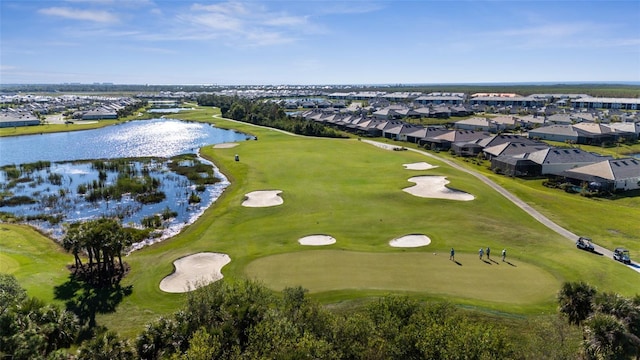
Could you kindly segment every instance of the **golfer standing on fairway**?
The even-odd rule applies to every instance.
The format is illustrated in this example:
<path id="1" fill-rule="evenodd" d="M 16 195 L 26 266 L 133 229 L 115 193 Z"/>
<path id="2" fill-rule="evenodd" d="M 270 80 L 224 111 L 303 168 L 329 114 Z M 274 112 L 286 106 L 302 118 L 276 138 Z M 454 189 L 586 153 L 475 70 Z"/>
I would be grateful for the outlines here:
<path id="1" fill-rule="evenodd" d="M 451 248 L 450 253 L 450 260 L 456 261 L 455 260 L 455 256 L 454 258 L 455 253 L 454 248 Z"/>
<path id="2" fill-rule="evenodd" d="M 506 256 L 506 249 L 503 249 L 502 252 L 502 260 L 504 263 Z"/>

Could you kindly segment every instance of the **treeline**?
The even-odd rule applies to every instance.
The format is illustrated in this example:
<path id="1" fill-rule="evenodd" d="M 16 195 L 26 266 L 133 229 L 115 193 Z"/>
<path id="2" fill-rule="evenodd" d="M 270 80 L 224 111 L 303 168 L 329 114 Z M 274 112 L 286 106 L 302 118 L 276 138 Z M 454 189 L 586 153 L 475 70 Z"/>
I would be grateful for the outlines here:
<path id="1" fill-rule="evenodd" d="M 340 132 L 316 122 L 300 118 L 289 117 L 281 106 L 271 101 L 253 100 L 237 97 L 222 96 L 210 94 L 197 96 L 198 105 L 220 107 L 223 117 L 235 120 L 278 129 L 306 136 L 331 137 L 345 137 Z"/>
<path id="2" fill-rule="evenodd" d="M 134 114 L 142 108 L 148 106 L 148 101 L 146 100 L 138 100 L 137 102 L 130 104 L 129 104 L 122 108 L 117 111 L 117 114 L 118 118 L 121 118 L 133 115 Z"/>
<path id="3" fill-rule="evenodd" d="M 559 312 L 558 316 L 524 321 L 510 327 L 516 320 L 501 320 L 491 315 L 463 311 L 447 303 L 423 303 L 404 296 L 386 296 L 349 311 L 332 311 L 309 299 L 302 287 L 288 288 L 278 294 L 255 282 L 249 281 L 232 282 L 220 281 L 188 293 L 183 308 L 170 316 L 162 317 L 151 323 L 133 340 L 124 339 L 104 327 L 89 327 L 73 313 L 28 297 L 11 275 L 0 274 L 0 358 L 25 359 L 246 359 L 546 359 L 637 359 L 640 354 L 640 295 L 629 299 L 613 293 L 600 293 L 584 283 L 565 283 L 558 294 Z"/>

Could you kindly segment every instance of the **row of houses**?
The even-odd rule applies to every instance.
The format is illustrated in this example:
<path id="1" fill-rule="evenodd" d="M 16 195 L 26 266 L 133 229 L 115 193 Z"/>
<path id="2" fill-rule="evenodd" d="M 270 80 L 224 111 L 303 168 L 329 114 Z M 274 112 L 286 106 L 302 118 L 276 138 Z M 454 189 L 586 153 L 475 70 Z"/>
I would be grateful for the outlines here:
<path id="1" fill-rule="evenodd" d="M 302 114 L 304 118 L 365 136 L 383 137 L 389 139 L 417 144 L 428 149 L 443 151 L 450 151 L 460 156 L 480 156 L 491 161 L 491 168 L 496 172 L 510 176 L 528 177 L 545 176 L 559 177 L 564 181 L 581 186 L 585 184 L 592 189 L 608 191 L 622 191 L 640 189 L 640 158 L 617 159 L 588 152 L 575 147 L 567 148 L 552 147 L 537 138 L 513 134 L 494 134 L 489 132 L 463 129 L 450 129 L 440 126 L 423 126 L 404 122 L 400 120 L 383 120 L 360 115 L 338 114 L 326 114 L 316 111 L 309 111 Z"/>
<path id="2" fill-rule="evenodd" d="M 32 118 L 36 118 L 40 115 L 69 112 L 74 119 L 90 120 L 113 119 L 117 119 L 119 110 L 124 108 L 129 105 L 139 102 L 140 100 L 129 97 L 82 96 L 74 95 L 48 96 L 21 94 L 14 95 L 0 95 L 0 103 L 8 105 L 0 111 L 0 126 L 19 126 L 38 125 Z"/>

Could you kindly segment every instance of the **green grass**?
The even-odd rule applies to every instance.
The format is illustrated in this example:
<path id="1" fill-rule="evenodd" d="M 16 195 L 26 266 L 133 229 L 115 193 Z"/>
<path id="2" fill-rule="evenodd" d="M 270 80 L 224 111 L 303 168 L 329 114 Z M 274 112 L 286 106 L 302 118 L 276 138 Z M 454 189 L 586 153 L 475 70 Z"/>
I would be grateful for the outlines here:
<path id="1" fill-rule="evenodd" d="M 0 224 L 0 273 L 13 274 L 30 295 L 46 301 L 54 301 L 53 285 L 63 283 L 68 278 L 69 272 L 66 268 L 67 264 L 72 263 L 73 258 L 64 252 L 59 246 L 30 227 L 10 224 Z"/>
<path id="2" fill-rule="evenodd" d="M 202 155 L 213 160 L 232 182 L 217 202 L 177 237 L 135 252 L 124 259 L 133 267 L 121 285 L 133 285 L 133 293 L 124 299 L 114 314 L 98 315 L 98 321 L 126 336 L 134 336 L 151 320 L 177 310 L 184 300 L 185 295 L 162 293 L 158 286 L 162 278 L 174 271 L 172 261 L 185 255 L 205 251 L 227 253 L 233 261 L 222 269 L 225 278 L 231 281 L 254 276 L 275 290 L 287 285 L 302 285 L 311 290 L 313 297 L 325 303 L 351 303 L 392 292 L 406 293 L 422 299 L 447 300 L 484 311 L 506 312 L 522 315 L 535 315 L 555 311 L 554 295 L 563 281 L 585 280 L 603 290 L 632 295 L 637 292 L 638 274 L 603 257 L 576 250 L 573 244 L 545 227 L 474 177 L 421 154 L 408 151 L 387 151 L 357 140 L 305 138 L 212 117 L 218 111 L 201 108 L 175 116 L 185 119 L 211 122 L 222 128 L 231 128 L 257 136 L 259 140 L 242 142 L 235 148 L 217 149 L 209 145 L 201 149 Z M 406 180 L 417 175 L 442 175 L 448 178 L 450 187 L 473 194 L 477 198 L 470 202 L 417 198 L 401 190 L 414 184 Z M 565 199 L 544 188 L 526 197 L 529 186 L 518 181 L 494 176 L 501 183 L 538 207 L 537 197 L 544 195 L 558 202 L 547 211 L 553 219 L 579 233 L 583 225 L 576 218 L 566 217 Z M 282 190 L 283 205 L 266 208 L 247 208 L 241 206 L 245 194 L 253 190 Z M 433 240 L 429 246 L 411 249 L 390 248 L 387 241 L 400 236 L 415 233 L 425 234 Z M 311 250 L 298 244 L 297 239 L 310 234 L 327 234 L 337 238 L 337 243 L 327 248 Z M 493 248 L 495 258 L 503 247 L 508 249 L 508 259 L 516 266 L 484 264 L 477 259 L 478 247 Z M 32 292 L 35 287 L 27 274 L 26 264 L 18 266 L 11 269 Z M 402 164 L 425 161 L 440 167 L 424 171 L 405 170 Z M 585 204 L 583 214 L 585 223 L 597 224 L 602 215 L 594 212 Z M 461 267 L 444 259 L 450 247 L 455 247 Z M 27 241 L 51 243 L 36 232 Z M 66 280 L 62 275 L 53 279 L 48 287 Z M 45 273 L 56 267 L 42 267 Z M 242 161 L 233 161 L 236 153 Z"/>
<path id="3" fill-rule="evenodd" d="M 245 270 L 247 277 L 260 280 L 275 290 L 280 291 L 285 288 L 301 285 L 312 293 L 318 293 L 339 290 L 378 289 L 383 291 L 423 293 L 445 296 L 454 296 L 463 299 L 472 299 L 503 310 L 512 306 L 532 305 L 554 299 L 557 282 L 554 276 L 538 267 L 525 262 L 509 259 L 502 263 L 498 256 L 494 261 L 480 260 L 477 255 L 466 253 L 456 257 L 456 262 L 450 261 L 448 252 L 403 252 L 375 253 L 332 250 L 310 250 L 263 257 L 249 264 Z"/>

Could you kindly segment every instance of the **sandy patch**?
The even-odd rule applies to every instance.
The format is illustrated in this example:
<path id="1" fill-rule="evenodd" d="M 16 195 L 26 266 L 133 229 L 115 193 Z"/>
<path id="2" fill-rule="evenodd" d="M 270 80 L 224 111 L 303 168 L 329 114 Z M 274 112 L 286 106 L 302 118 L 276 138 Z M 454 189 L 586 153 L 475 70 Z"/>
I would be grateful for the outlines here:
<path id="1" fill-rule="evenodd" d="M 219 144 L 216 144 L 212 147 L 217 148 L 225 149 L 230 148 L 231 148 L 235 147 L 239 145 L 238 143 L 223 143 Z"/>
<path id="2" fill-rule="evenodd" d="M 326 235 L 311 235 L 299 239 L 298 242 L 302 245 L 315 246 L 319 246 L 330 245 L 336 243 L 336 239 L 330 236 Z"/>
<path id="3" fill-rule="evenodd" d="M 418 163 L 403 164 L 404 168 L 408 170 L 426 170 L 436 168 L 438 167 L 424 162 L 416 162 Z"/>
<path id="4" fill-rule="evenodd" d="M 393 247 L 401 247 L 406 248 L 419 247 L 429 245 L 431 241 L 430 238 L 424 235 L 416 234 L 411 234 L 413 235 L 408 235 L 397 238 L 390 241 L 389 245 Z"/>
<path id="5" fill-rule="evenodd" d="M 160 282 L 160 290 L 171 293 L 182 293 L 190 291 L 200 286 L 203 286 L 223 278 L 221 271 L 222 267 L 231 261 L 230 257 L 226 254 L 216 253 L 199 253 L 187 256 L 174 261 L 175 271 Z"/>
<path id="6" fill-rule="evenodd" d="M 382 143 L 375 141 L 366 140 L 362 140 L 362 141 L 370 144 L 383 149 L 388 150 L 400 150 L 404 148 L 400 146 L 399 146 Z"/>
<path id="7" fill-rule="evenodd" d="M 460 191 L 447 188 L 446 185 L 450 182 L 443 176 L 419 176 L 408 179 L 408 181 L 416 183 L 416 185 L 402 190 L 417 197 L 431 198 L 446 199 L 462 201 L 469 201 L 475 198 L 473 195 Z"/>
<path id="8" fill-rule="evenodd" d="M 283 204 L 283 199 L 278 195 L 283 191 L 277 190 L 266 190 L 262 191 L 256 191 L 246 194 L 246 200 L 242 202 L 242 206 L 249 207 L 266 207 L 275 206 Z"/>

